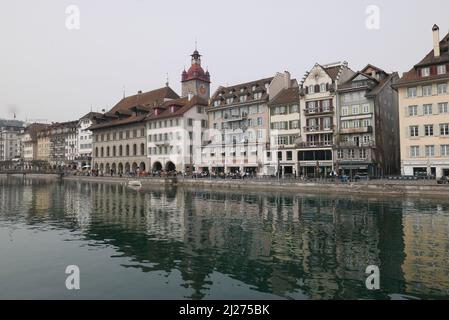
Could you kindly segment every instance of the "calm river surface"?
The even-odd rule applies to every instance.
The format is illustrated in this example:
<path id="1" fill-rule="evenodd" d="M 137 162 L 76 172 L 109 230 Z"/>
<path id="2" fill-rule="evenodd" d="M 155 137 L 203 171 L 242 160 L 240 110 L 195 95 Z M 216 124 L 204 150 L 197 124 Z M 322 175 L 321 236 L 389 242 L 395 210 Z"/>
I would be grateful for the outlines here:
<path id="1" fill-rule="evenodd" d="M 60 182 L 15 178 L 0 178 L 0 298 L 10 299 L 358 299 L 449 298 L 449 200 L 386 198 L 273 193 L 216 192 L 182 189 L 150 189 L 138 192 L 122 186 L 97 183 Z M 380 267 L 380 290 L 375 292 L 365 289 L 366 269 L 370 264 Z M 77 265 L 80 270 L 80 291 L 68 291 L 65 286 L 67 265 Z"/>

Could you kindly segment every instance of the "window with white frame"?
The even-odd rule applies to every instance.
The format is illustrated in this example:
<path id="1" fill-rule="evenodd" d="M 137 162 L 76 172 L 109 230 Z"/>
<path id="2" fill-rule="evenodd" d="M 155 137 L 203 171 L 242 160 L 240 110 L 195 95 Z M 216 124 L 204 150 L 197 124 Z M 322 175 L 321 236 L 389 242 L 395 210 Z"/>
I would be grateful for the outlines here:
<path id="1" fill-rule="evenodd" d="M 424 125 L 425 136 L 433 136 L 434 134 L 434 126 L 432 125 Z"/>
<path id="2" fill-rule="evenodd" d="M 417 126 L 410 126 L 410 136 L 413 137 L 418 137 L 419 135 L 419 127 Z"/>
<path id="3" fill-rule="evenodd" d="M 337 152 L 337 155 L 338 159 L 343 159 L 344 157 L 344 151 L 341 149 L 340 148 Z"/>
<path id="4" fill-rule="evenodd" d="M 447 71 L 446 66 L 447 65 L 440 65 L 437 67 L 437 71 L 438 75 L 441 75 L 446 74 Z"/>
<path id="5" fill-rule="evenodd" d="M 367 157 L 367 153 L 366 149 L 361 149 L 360 152 L 360 158 L 362 159 L 366 159 Z"/>
<path id="6" fill-rule="evenodd" d="M 449 136 L 449 124 L 440 124 L 440 135 L 443 136 Z"/>
<path id="7" fill-rule="evenodd" d="M 326 83 L 325 85 L 324 83 L 320 85 L 320 92 L 326 92 Z"/>
<path id="8" fill-rule="evenodd" d="M 354 159 L 355 157 L 355 150 L 352 149 L 348 150 L 349 155 L 348 153 L 350 159 Z"/>
<path id="9" fill-rule="evenodd" d="M 369 107 L 370 107 L 369 104 L 364 104 L 363 107 L 363 113 L 367 114 L 368 113 L 370 112 Z"/>
<path id="10" fill-rule="evenodd" d="M 309 88 L 309 94 L 311 94 L 315 93 L 315 86 L 313 85 L 311 85 L 307 88 Z"/>
<path id="11" fill-rule="evenodd" d="M 425 146 L 425 153 L 426 157 L 431 157 L 435 156 L 435 146 L 433 145 L 429 145 Z"/>
<path id="12" fill-rule="evenodd" d="M 449 110 L 448 109 L 448 103 L 439 103 L 438 105 L 439 109 L 439 113 L 442 114 L 447 114 Z"/>
<path id="13" fill-rule="evenodd" d="M 449 156 L 449 145 L 441 145 L 440 150 L 440 155 L 443 156 Z"/>
<path id="14" fill-rule="evenodd" d="M 369 135 L 365 135 L 363 138 L 364 143 L 369 143 L 371 140 L 371 136 Z"/>
<path id="15" fill-rule="evenodd" d="M 370 119 L 366 119 L 362 122 L 364 123 L 364 127 L 368 127 L 372 125 L 370 124 L 372 124 Z"/>
<path id="16" fill-rule="evenodd" d="M 410 157 L 419 157 L 420 155 L 420 147 L 418 146 L 411 146 L 410 149 Z"/>
<path id="17" fill-rule="evenodd" d="M 356 106 L 352 106 L 352 114 L 355 115 L 359 114 L 359 107 L 358 105 Z"/>
<path id="18" fill-rule="evenodd" d="M 447 92 L 447 83 L 441 83 L 443 84 L 438 84 L 438 95 L 443 95 L 447 94 L 448 90 Z"/>
<path id="19" fill-rule="evenodd" d="M 422 77 L 426 77 L 430 76 L 430 69 L 428 66 L 427 68 L 423 68 L 421 69 L 421 73 Z"/>
<path id="20" fill-rule="evenodd" d="M 417 116 L 418 114 L 418 106 L 414 105 L 415 106 L 409 106 L 408 109 L 409 116 Z"/>
<path id="21" fill-rule="evenodd" d="M 412 88 L 407 88 L 407 97 L 410 98 L 416 98 L 417 96 L 417 88 L 415 87 L 410 87 Z"/>
<path id="22" fill-rule="evenodd" d="M 342 107 L 342 116 L 347 116 L 348 115 L 348 111 L 349 111 L 347 106 L 343 106 L 345 107 Z"/>
<path id="23" fill-rule="evenodd" d="M 427 104 L 423 105 L 423 111 L 424 115 L 431 115 L 433 114 L 432 105 L 433 104 Z"/>
<path id="24" fill-rule="evenodd" d="M 422 87 L 423 95 L 424 96 L 431 96 L 432 94 L 432 85 L 427 85 L 429 86 L 424 86 Z"/>
<path id="25" fill-rule="evenodd" d="M 295 105 L 290 106 L 290 113 L 299 113 L 299 106 L 295 104 Z"/>

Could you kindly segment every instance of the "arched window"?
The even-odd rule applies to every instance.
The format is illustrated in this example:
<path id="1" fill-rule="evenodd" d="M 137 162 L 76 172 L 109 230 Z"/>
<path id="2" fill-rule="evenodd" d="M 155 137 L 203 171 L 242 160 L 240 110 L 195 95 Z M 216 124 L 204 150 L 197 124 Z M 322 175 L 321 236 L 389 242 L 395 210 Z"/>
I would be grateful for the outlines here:
<path id="1" fill-rule="evenodd" d="M 123 155 L 123 147 L 121 144 L 119 147 L 119 156 L 122 157 Z"/>
<path id="2" fill-rule="evenodd" d="M 142 156 L 145 155 L 145 146 L 143 142 L 140 147 L 141 151 L 140 152 Z"/>
<path id="3" fill-rule="evenodd" d="M 126 156 L 129 156 L 130 154 L 130 149 L 129 145 L 126 145 Z"/>
<path id="4" fill-rule="evenodd" d="M 96 147 L 95 150 L 95 157 L 98 157 L 99 156 L 98 147 Z"/>
<path id="5" fill-rule="evenodd" d="M 106 150 L 106 156 L 109 157 L 110 157 L 110 147 L 108 146 Z"/>
<path id="6" fill-rule="evenodd" d="M 133 146 L 133 155 L 136 156 L 137 156 L 137 146 L 135 143 Z"/>
<path id="7" fill-rule="evenodd" d="M 103 159 L 104 155 L 104 149 L 105 148 L 101 147 L 101 156 Z"/>
<path id="8" fill-rule="evenodd" d="M 116 146 L 113 146 L 113 157 L 116 157 Z"/>

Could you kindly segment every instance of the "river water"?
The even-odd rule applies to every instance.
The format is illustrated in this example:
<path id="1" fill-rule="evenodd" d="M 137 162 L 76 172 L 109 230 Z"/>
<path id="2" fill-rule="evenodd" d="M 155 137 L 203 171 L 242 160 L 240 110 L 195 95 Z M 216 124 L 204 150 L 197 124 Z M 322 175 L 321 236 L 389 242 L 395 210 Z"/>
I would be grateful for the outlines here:
<path id="1" fill-rule="evenodd" d="M 0 298 L 7 299 L 291 299 L 449 299 L 449 199 L 418 199 L 339 196 L 298 194 L 281 192 L 210 191 L 179 188 L 152 188 L 138 191 L 119 185 L 77 182 L 61 182 L 0 177 Z M 67 290 L 65 268 L 70 265 L 78 266 L 80 273 L 80 290 Z M 380 290 L 368 290 L 365 283 L 369 275 L 365 273 L 368 266 L 378 266 L 380 270 Z"/>

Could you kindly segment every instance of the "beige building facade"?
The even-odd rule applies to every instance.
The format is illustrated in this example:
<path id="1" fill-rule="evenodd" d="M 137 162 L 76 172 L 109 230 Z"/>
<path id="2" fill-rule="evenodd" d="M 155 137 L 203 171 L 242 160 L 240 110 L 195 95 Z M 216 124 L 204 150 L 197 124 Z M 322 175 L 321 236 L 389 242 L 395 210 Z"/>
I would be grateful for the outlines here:
<path id="1" fill-rule="evenodd" d="M 401 78 L 397 86 L 399 101 L 401 160 L 401 169 L 402 175 L 411 176 L 421 175 L 439 178 L 449 175 L 449 93 L 448 89 L 449 81 L 449 33 L 440 42 L 439 29 L 436 25 L 432 28 L 434 47 L 430 53 Z"/>

